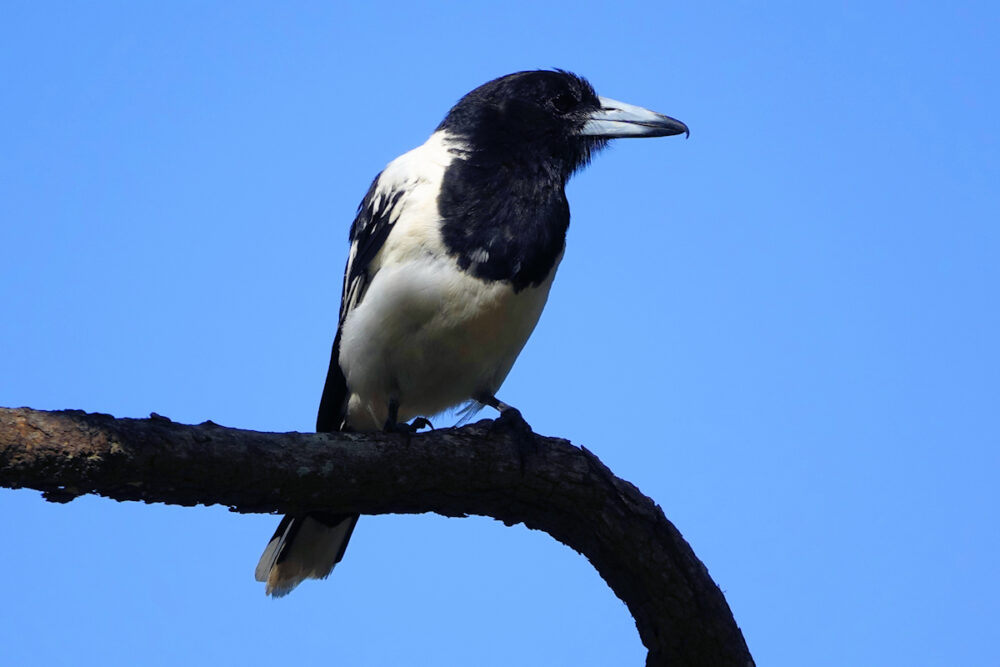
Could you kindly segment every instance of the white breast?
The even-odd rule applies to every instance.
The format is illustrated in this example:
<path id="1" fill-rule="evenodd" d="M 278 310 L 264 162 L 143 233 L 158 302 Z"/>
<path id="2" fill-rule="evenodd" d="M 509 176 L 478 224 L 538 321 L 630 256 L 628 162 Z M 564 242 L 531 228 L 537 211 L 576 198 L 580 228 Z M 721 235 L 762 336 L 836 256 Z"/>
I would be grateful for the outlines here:
<path id="1" fill-rule="evenodd" d="M 547 297 L 551 282 L 516 293 L 504 283 L 487 283 L 458 270 L 454 261 L 425 258 L 383 269 L 375 277 L 363 302 L 345 320 L 342 333 L 340 359 L 351 393 L 348 422 L 356 428 L 379 428 L 384 421 L 389 398 L 398 399 L 401 420 L 420 415 L 430 416 L 484 393 L 491 395 L 498 390 L 536 324 Z M 361 426 L 370 419 L 373 423 Z"/>

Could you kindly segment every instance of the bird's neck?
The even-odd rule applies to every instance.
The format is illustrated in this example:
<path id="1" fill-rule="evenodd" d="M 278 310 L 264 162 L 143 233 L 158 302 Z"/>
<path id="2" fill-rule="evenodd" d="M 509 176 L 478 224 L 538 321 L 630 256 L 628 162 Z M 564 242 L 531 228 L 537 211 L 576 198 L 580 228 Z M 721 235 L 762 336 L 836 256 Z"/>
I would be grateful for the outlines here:
<path id="1" fill-rule="evenodd" d="M 492 160 L 482 154 L 456 158 L 446 169 L 437 206 L 443 219 L 442 234 L 446 247 L 462 268 L 483 279 L 509 281 L 516 290 L 539 285 L 549 277 L 563 251 L 569 220 L 569 209 L 564 190 L 567 176 L 556 165 L 537 160 Z"/>

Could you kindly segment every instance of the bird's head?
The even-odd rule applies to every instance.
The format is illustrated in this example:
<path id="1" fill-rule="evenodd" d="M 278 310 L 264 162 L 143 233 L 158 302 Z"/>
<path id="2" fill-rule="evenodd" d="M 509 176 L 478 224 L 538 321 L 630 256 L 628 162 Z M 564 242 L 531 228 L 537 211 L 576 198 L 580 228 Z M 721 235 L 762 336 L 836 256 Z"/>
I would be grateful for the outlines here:
<path id="1" fill-rule="evenodd" d="M 471 151 L 486 160 L 515 161 L 536 161 L 556 164 L 566 177 L 589 161 L 591 155 L 613 138 L 669 136 L 689 132 L 682 122 L 650 110 L 598 96 L 588 80 L 568 72 L 540 70 L 514 73 L 488 82 L 465 95 L 450 111 L 438 128 L 461 139 Z"/>

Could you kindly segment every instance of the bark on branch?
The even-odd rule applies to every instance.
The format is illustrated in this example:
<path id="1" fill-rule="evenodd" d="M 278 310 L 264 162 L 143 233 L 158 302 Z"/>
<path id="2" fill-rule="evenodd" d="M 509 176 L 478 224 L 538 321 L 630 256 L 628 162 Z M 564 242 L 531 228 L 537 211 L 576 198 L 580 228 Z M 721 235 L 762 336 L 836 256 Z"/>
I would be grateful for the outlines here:
<path id="1" fill-rule="evenodd" d="M 155 415 L 149 419 L 116 419 L 108 415 L 69 411 L 50 412 L 0 408 L 0 487 L 40 489 L 49 501 L 64 502 L 91 492 L 114 499 L 189 505 L 222 504 L 237 512 L 295 512 L 314 509 L 365 514 L 434 512 L 448 516 L 482 515 L 543 531 L 586 556 L 631 612 L 648 653 L 646 665 L 753 665 L 752 658 L 723 596 L 685 540 L 654 503 L 631 484 L 615 477 L 593 454 L 562 439 L 543 437 L 524 429 L 490 421 L 414 435 L 407 443 L 401 435 L 373 433 L 357 434 L 266 433 L 226 428 L 210 422 L 191 427 Z"/>

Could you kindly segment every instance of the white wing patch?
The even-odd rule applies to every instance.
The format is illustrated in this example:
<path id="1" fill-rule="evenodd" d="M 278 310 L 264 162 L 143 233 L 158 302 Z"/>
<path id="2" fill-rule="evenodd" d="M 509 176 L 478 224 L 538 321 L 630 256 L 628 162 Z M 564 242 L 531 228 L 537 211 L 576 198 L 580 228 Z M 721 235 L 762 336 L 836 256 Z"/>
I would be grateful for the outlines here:
<path id="1" fill-rule="evenodd" d="M 425 143 L 390 162 L 380 175 L 362 206 L 355 224 L 344 280 L 340 319 L 341 325 L 349 313 L 360 304 L 371 281 L 386 260 L 404 261 L 418 254 L 443 251 L 439 228 L 440 220 L 436 200 L 445 171 L 450 163 L 465 150 L 462 143 L 442 130 L 433 134 Z M 365 266 L 355 265 L 360 257 Z"/>

